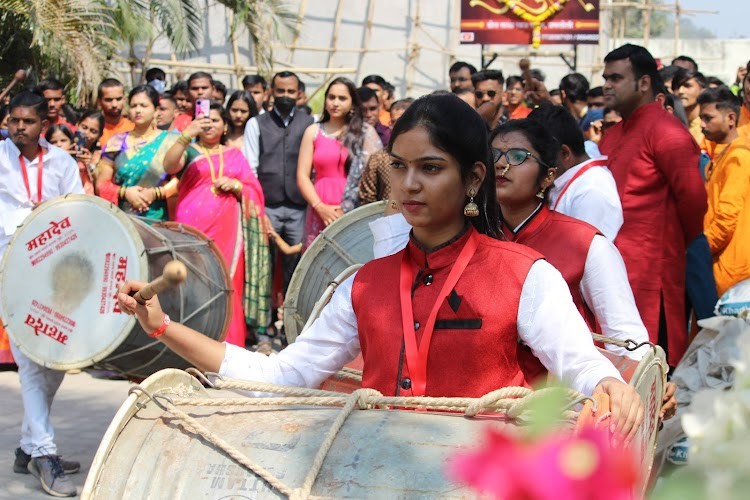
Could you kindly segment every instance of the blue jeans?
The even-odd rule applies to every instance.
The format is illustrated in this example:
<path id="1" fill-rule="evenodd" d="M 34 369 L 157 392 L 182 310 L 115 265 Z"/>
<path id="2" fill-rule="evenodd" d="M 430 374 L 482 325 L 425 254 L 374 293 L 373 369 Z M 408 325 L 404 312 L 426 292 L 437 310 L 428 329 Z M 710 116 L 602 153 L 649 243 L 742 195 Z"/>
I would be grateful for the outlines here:
<path id="1" fill-rule="evenodd" d="M 714 316 L 713 311 L 718 298 L 712 267 L 712 257 L 705 234 L 701 233 L 688 245 L 686 259 L 686 293 L 688 301 L 688 313 L 691 305 L 698 320 Z"/>

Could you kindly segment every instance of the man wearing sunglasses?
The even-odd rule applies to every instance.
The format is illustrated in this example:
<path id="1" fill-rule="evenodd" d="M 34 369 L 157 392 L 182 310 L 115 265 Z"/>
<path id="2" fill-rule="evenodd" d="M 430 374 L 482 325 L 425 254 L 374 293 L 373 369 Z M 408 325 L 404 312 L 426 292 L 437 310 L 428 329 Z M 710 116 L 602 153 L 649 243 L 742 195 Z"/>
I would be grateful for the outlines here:
<path id="1" fill-rule="evenodd" d="M 501 71 L 485 69 L 474 74 L 471 77 L 474 88 L 477 110 L 482 117 L 488 124 L 492 130 L 499 124 L 506 121 L 505 110 L 502 104 L 504 78 Z"/>

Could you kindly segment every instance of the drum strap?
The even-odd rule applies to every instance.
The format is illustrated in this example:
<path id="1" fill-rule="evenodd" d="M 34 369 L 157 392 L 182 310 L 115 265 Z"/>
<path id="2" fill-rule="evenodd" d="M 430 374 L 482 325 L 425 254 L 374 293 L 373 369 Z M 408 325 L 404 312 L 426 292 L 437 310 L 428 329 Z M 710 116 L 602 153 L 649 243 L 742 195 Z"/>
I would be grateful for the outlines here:
<path id="1" fill-rule="evenodd" d="M 607 159 L 597 159 L 599 160 L 594 160 L 589 163 L 581 168 L 566 184 L 562 189 L 552 209 L 555 210 L 559 204 L 563 196 L 570 186 L 575 181 L 585 173 L 592 168 L 597 167 L 603 167 L 607 165 Z"/>
<path id="2" fill-rule="evenodd" d="M 400 295 L 402 322 L 404 335 L 407 363 L 412 381 L 412 394 L 416 396 L 425 395 L 427 370 L 427 359 L 432 335 L 439 310 L 443 302 L 452 290 L 475 253 L 478 247 L 479 239 L 476 232 L 472 231 L 471 235 L 462 249 L 449 274 L 435 302 L 425 325 L 421 341 L 417 343 L 412 304 L 412 286 L 414 279 L 414 267 L 408 255 L 408 246 L 403 255 L 400 271 Z"/>
<path id="3" fill-rule="evenodd" d="M 43 148 L 40 147 L 38 158 L 37 173 L 37 198 L 36 203 L 40 203 L 42 200 L 43 174 Z M 23 179 L 28 198 L 33 204 L 34 202 L 31 196 L 30 186 L 26 162 L 23 154 L 19 154 L 19 161 Z"/>

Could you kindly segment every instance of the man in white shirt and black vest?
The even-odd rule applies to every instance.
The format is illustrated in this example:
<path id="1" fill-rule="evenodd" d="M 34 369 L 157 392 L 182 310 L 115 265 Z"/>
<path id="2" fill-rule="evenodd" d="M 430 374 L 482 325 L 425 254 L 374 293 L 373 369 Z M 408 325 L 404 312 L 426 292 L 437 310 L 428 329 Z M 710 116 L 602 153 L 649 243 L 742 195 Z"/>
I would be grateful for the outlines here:
<path id="1" fill-rule="evenodd" d="M 263 189 L 266 206 L 266 213 L 275 231 L 288 243 L 292 245 L 302 242 L 307 205 L 297 186 L 296 177 L 299 150 L 303 135 L 307 127 L 313 123 L 312 117 L 296 108 L 296 101 L 299 91 L 299 79 L 295 73 L 283 71 L 274 75 L 271 83 L 274 106 L 271 112 L 251 118 L 246 125 L 244 140 L 244 154 L 258 178 Z M 299 254 L 282 255 L 285 292 L 299 259 Z"/>

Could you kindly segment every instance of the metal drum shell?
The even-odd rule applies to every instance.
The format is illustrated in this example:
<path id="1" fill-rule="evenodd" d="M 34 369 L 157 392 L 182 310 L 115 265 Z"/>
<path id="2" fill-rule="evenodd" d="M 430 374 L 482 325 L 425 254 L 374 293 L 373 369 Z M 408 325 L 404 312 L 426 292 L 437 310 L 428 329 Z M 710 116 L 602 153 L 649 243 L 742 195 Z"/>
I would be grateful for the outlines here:
<path id="1" fill-rule="evenodd" d="M 386 201 L 379 201 L 359 207 L 336 220 L 323 230 L 303 254 L 290 281 L 283 308 L 285 332 L 288 342 L 292 343 L 302 331 L 318 301 L 330 283 L 346 269 L 357 264 L 363 264 L 373 259 L 373 238 L 368 226 L 369 222 L 383 216 Z"/>
<path id="2" fill-rule="evenodd" d="M 450 482 L 445 475 L 445 460 L 462 447 L 475 446 L 482 441 L 487 424 L 511 430 L 514 426 L 501 418 L 482 417 L 471 419 L 459 414 L 388 410 L 355 410 L 348 418 L 327 455 L 312 490 L 312 496 L 332 498 L 474 498 L 475 492 Z M 279 493 L 206 440 L 184 430 L 179 423 L 142 395 L 131 394 L 118 412 L 102 440 L 81 494 L 82 499 L 105 499 L 284 498 Z M 313 406 L 222 406 L 216 407 L 180 405 L 179 409 L 186 412 L 292 488 L 301 486 L 317 452 L 340 408 Z M 170 396 L 220 399 L 235 395 L 230 391 L 205 390 L 192 376 L 177 370 L 163 370 L 141 384 L 149 393 Z"/>

